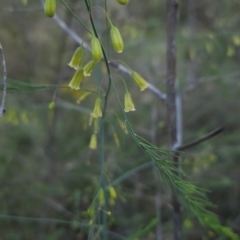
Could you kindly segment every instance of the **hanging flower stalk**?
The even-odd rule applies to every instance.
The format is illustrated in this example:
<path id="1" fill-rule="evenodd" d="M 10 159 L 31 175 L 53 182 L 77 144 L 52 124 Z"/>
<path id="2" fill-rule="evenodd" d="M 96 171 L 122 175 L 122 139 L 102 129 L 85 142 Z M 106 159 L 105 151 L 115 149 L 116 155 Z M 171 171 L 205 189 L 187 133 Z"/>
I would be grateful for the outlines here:
<path id="1" fill-rule="evenodd" d="M 94 119 L 94 123 L 93 130 L 94 128 L 94 133 L 97 134 L 99 130 L 99 123 L 98 118 L 96 118 Z"/>

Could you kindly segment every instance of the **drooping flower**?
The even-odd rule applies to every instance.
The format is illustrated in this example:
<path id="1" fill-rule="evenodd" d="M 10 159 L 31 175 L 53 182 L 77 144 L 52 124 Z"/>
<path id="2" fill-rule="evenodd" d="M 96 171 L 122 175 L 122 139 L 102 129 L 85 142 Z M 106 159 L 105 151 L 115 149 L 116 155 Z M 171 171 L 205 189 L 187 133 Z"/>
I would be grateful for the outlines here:
<path id="1" fill-rule="evenodd" d="M 44 8 L 46 16 L 51 17 L 53 17 L 55 15 L 56 9 L 56 0 L 45 0 L 45 6 Z"/>
<path id="2" fill-rule="evenodd" d="M 129 0 L 117 0 L 118 3 L 122 5 L 124 5 L 128 4 Z"/>
<path id="3" fill-rule="evenodd" d="M 103 54 L 102 52 L 102 48 L 98 38 L 94 36 L 93 36 L 91 40 L 92 55 L 93 59 L 95 62 L 99 62 L 102 58 Z"/>
<path id="4" fill-rule="evenodd" d="M 81 45 L 80 47 L 78 47 L 75 51 L 69 64 L 68 65 L 73 68 L 77 70 L 78 69 L 83 56 L 83 49 Z"/>
<path id="5" fill-rule="evenodd" d="M 80 89 L 80 84 L 82 80 L 84 75 L 83 74 L 83 68 L 78 68 L 73 77 L 68 86 L 73 89 L 78 90 Z"/>
<path id="6" fill-rule="evenodd" d="M 132 77 L 140 88 L 140 92 L 141 91 L 145 90 L 148 86 L 149 85 L 147 81 L 140 75 L 136 72 L 132 71 L 131 76 L 132 74 Z"/>
<path id="7" fill-rule="evenodd" d="M 102 117 L 101 103 L 102 101 L 100 97 L 98 97 L 95 102 L 94 110 L 93 111 L 91 115 L 95 118 Z"/>
<path id="8" fill-rule="evenodd" d="M 118 122 L 120 126 L 120 128 L 126 133 L 124 134 L 128 134 L 128 131 L 126 126 L 123 121 L 118 118 Z"/>
<path id="9" fill-rule="evenodd" d="M 117 53 L 121 53 L 122 52 L 124 48 L 124 44 L 120 33 L 118 29 L 117 27 L 116 29 L 116 27 L 112 25 L 110 31 L 110 36 L 112 43 L 112 44 L 114 48 Z"/>
<path id="10" fill-rule="evenodd" d="M 91 73 L 94 67 L 96 62 L 93 60 L 92 60 L 89 62 L 83 67 L 84 71 L 84 76 L 87 76 L 85 77 L 90 76 L 91 76 Z"/>
<path id="11" fill-rule="evenodd" d="M 49 103 L 48 108 L 49 110 L 53 110 L 55 107 L 55 102 L 53 101 Z"/>
<path id="12" fill-rule="evenodd" d="M 86 92 L 82 92 L 82 93 L 77 101 L 78 105 L 79 104 L 88 97 L 91 93 L 90 91 L 84 91 Z"/>
<path id="13" fill-rule="evenodd" d="M 88 215 L 89 217 L 93 217 L 95 213 L 95 211 L 93 205 L 91 205 L 87 210 Z"/>
<path id="14" fill-rule="evenodd" d="M 116 199 L 117 198 L 117 194 L 115 188 L 111 186 L 108 188 L 109 192 L 111 198 Z"/>
<path id="15" fill-rule="evenodd" d="M 128 91 L 125 93 L 124 102 L 124 110 L 125 112 L 134 111 L 136 110 L 134 104 L 132 100 L 132 98 L 129 92 Z"/>
<path id="16" fill-rule="evenodd" d="M 94 150 L 95 149 L 97 148 L 97 137 L 95 133 L 91 135 L 90 143 L 89 144 L 89 148 Z"/>

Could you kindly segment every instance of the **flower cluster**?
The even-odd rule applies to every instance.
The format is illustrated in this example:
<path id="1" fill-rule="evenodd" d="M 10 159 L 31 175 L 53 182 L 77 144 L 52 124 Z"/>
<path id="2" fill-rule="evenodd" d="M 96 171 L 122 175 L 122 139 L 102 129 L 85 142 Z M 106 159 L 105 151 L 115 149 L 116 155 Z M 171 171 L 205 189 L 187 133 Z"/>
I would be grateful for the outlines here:
<path id="1" fill-rule="evenodd" d="M 85 63 L 85 53 L 83 43 L 75 50 L 71 59 L 68 65 L 75 70 L 73 76 L 68 85 L 71 89 L 78 90 L 81 95 L 77 102 L 80 103 L 87 97 L 91 94 L 91 91 L 84 91 L 80 90 L 82 83 L 85 77 L 90 77 L 92 72 L 97 64 L 103 59 L 103 50 L 101 42 L 98 36 L 94 33 L 91 33 L 90 46 L 91 44 L 91 60 Z M 98 97 L 96 98 L 93 110 L 91 114 L 91 122 L 95 121 L 94 122 L 94 130 L 90 140 L 89 147 L 96 150 L 97 146 L 98 120 L 103 115 L 102 110 L 102 101 L 100 91 L 98 86 Z M 109 33 L 111 42 L 114 50 L 118 53 L 122 53 L 124 49 L 124 43 L 120 32 L 118 28 L 114 26 L 112 22 L 106 13 L 107 18 L 109 23 Z M 124 97 L 124 111 L 126 112 L 135 111 L 135 107 L 130 93 L 124 80 L 123 79 L 126 90 Z M 146 80 L 136 72 L 128 68 L 131 74 L 132 78 L 139 87 L 141 92 L 149 86 Z M 56 10 L 56 0 L 45 0 L 45 14 L 49 17 L 54 17 Z M 119 145 L 119 140 L 117 135 L 115 131 L 113 131 L 113 138 L 116 144 Z M 128 4 L 129 0 L 116 0 L 119 4 L 124 5 Z M 127 133 L 127 129 L 123 123 L 119 126 Z M 119 118 L 118 122 L 122 121 Z"/>

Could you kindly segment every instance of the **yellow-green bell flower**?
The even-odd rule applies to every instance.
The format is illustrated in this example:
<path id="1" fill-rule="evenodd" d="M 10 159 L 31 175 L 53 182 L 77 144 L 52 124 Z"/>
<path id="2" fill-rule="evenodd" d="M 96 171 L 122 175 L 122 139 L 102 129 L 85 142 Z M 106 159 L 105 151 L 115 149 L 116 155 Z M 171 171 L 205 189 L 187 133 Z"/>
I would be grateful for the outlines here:
<path id="1" fill-rule="evenodd" d="M 128 131 L 126 126 L 123 121 L 118 118 L 118 121 L 120 128 L 126 133 L 124 134 L 128 134 Z"/>
<path id="2" fill-rule="evenodd" d="M 53 110 L 55 107 L 55 102 L 53 101 L 49 103 L 48 108 L 49 110 Z"/>
<path id="3" fill-rule="evenodd" d="M 111 186 L 107 189 L 109 190 L 109 194 L 111 198 L 116 199 L 117 198 L 117 194 L 115 188 Z"/>
<path id="4" fill-rule="evenodd" d="M 122 52 L 124 48 L 124 44 L 120 33 L 118 29 L 117 27 L 116 29 L 116 27 L 112 25 L 110 31 L 110 36 L 112 43 L 112 44 L 114 48 L 117 53 L 121 53 Z"/>
<path id="5" fill-rule="evenodd" d="M 102 58 L 103 55 L 101 45 L 98 38 L 94 36 L 93 36 L 91 40 L 92 55 L 93 59 L 95 62 L 99 62 Z"/>
<path id="6" fill-rule="evenodd" d="M 83 56 L 83 49 L 81 45 L 80 47 L 78 47 L 75 51 L 69 64 L 68 65 L 73 68 L 77 70 L 78 69 Z"/>
<path id="7" fill-rule="evenodd" d="M 124 110 L 125 112 L 134 111 L 136 110 L 134 104 L 132 100 L 132 98 L 129 92 L 128 91 L 125 93 L 124 102 Z"/>
<path id="8" fill-rule="evenodd" d="M 117 0 L 118 3 L 122 5 L 124 5 L 128 4 L 129 0 Z"/>
<path id="9" fill-rule="evenodd" d="M 73 77 L 68 86 L 72 89 L 79 90 L 80 88 L 80 84 L 84 76 L 83 72 L 83 68 L 79 68 L 75 73 Z"/>
<path id="10" fill-rule="evenodd" d="M 85 77 L 90 76 L 91 76 L 91 73 L 94 67 L 96 62 L 93 60 L 92 60 L 89 62 L 83 67 L 84 71 L 84 76 L 87 76 Z"/>
<path id="11" fill-rule="evenodd" d="M 91 93 L 92 92 L 87 91 L 89 92 L 83 92 L 77 101 L 78 105 L 79 104 L 88 97 Z"/>
<path id="12" fill-rule="evenodd" d="M 91 149 L 96 149 L 97 147 L 97 138 L 96 134 L 92 134 L 89 145 L 90 150 Z"/>
<path id="13" fill-rule="evenodd" d="M 55 15 L 56 9 L 56 0 L 45 0 L 45 6 L 44 8 L 46 16 L 51 17 L 53 17 Z"/>
<path id="14" fill-rule="evenodd" d="M 132 74 L 132 77 L 140 88 L 140 92 L 141 91 L 145 90 L 148 86 L 149 85 L 147 81 L 140 76 L 137 72 L 132 71 L 131 76 Z"/>
<path id="15" fill-rule="evenodd" d="M 94 110 L 93 111 L 91 115 L 95 118 L 102 117 L 101 103 L 102 101 L 100 97 L 98 97 L 95 102 Z"/>

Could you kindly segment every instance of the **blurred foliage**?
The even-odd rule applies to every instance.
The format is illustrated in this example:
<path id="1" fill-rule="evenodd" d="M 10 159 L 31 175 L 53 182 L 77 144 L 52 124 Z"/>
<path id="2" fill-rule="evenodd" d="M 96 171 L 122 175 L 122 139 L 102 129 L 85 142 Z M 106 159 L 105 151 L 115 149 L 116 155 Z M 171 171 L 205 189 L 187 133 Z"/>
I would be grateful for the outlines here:
<path id="1" fill-rule="evenodd" d="M 1 41 L 5 54 L 9 79 L 6 112 L 0 123 L 0 236 L 0 240 L 37 239 L 87 239 L 89 232 L 96 231 L 91 224 L 92 212 L 104 211 L 100 209 L 91 209 L 91 204 L 98 191 L 99 175 L 101 169 L 98 150 L 89 150 L 89 143 L 93 129 L 89 125 L 89 114 L 93 109 L 95 97 L 88 96 L 88 101 L 77 104 L 80 93 L 65 88 L 71 79 L 73 72 L 67 65 L 77 45 L 69 36 L 65 34 L 53 20 L 45 17 L 39 0 L 0 0 L 0 31 Z M 183 153 L 183 168 L 199 186 L 212 190 L 208 196 L 217 207 L 214 211 L 220 218 L 221 223 L 231 227 L 240 212 L 240 174 L 239 159 L 240 155 L 238 125 L 240 118 L 238 102 L 240 86 L 239 80 L 240 44 L 239 21 L 240 1 L 218 0 L 218 3 L 208 0 L 196 1 L 194 8 L 190 8 L 190 1 L 180 1 L 180 12 L 178 22 L 177 47 L 178 51 L 178 76 L 183 97 L 183 109 L 184 141 L 193 140 L 224 124 L 225 132 Z M 116 196 L 109 191 L 110 206 L 109 227 L 109 239 L 156 239 L 154 227 L 156 214 L 154 204 L 156 191 L 156 180 L 153 175 L 151 164 L 133 143 L 129 136 L 125 134 L 114 114 L 108 114 L 106 132 L 107 169 L 106 174 L 109 185 L 113 184 Z M 115 1 L 109 1 L 109 11 L 111 18 L 121 31 L 126 47 L 121 59 L 164 92 L 165 86 L 165 16 L 165 1 L 150 0 L 148 4 L 143 1 L 131 0 L 126 7 L 119 6 Z M 128 76 L 121 75 L 126 81 L 131 92 L 137 111 L 130 113 L 129 117 L 137 133 L 151 141 L 152 115 L 154 110 L 158 113 L 157 132 L 157 142 L 160 147 L 166 147 L 167 143 L 164 105 L 149 92 L 139 94 L 139 90 Z M 188 211 L 184 211 L 184 239 L 225 239 L 201 227 Z M 170 196 L 167 186 L 160 182 L 161 196 L 161 216 L 164 239 L 172 239 Z M 84 37 L 85 31 L 60 3 L 58 6 L 58 13 L 64 21 L 80 35 Z M 88 16 L 82 1 L 68 0 L 69 5 L 88 25 Z M 95 11 L 94 16 L 99 22 L 98 28 L 103 40 L 107 42 L 105 25 L 100 25 L 105 16 L 99 11 Z M 91 78 L 91 83 L 105 79 L 105 69 L 100 65 Z M 121 116 L 115 96 L 111 94 L 109 104 L 109 112 L 114 111 Z M 124 94 L 121 81 L 116 82 L 122 102 Z M 110 59 L 117 59 L 120 57 L 109 48 Z M 113 141 L 116 137 L 115 132 L 120 140 L 120 147 Z M 56 108 L 49 109 L 49 105 L 54 99 Z M 235 227 L 235 231 L 240 232 L 240 227 Z M 121 74 L 115 70 L 113 74 Z M 101 2 L 96 0 L 97 6 Z"/>

